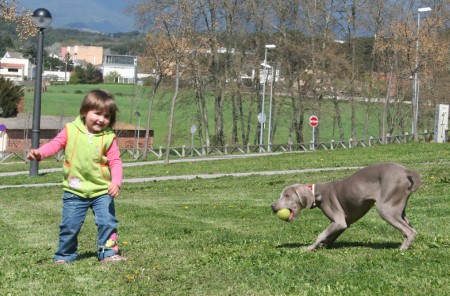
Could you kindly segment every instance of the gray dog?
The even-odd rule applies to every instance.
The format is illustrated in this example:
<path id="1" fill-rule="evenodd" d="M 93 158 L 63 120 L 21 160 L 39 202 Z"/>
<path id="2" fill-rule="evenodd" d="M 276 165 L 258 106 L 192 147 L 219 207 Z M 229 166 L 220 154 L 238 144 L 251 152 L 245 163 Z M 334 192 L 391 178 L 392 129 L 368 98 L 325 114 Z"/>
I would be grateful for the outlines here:
<path id="1" fill-rule="evenodd" d="M 400 248 L 405 251 L 415 239 L 416 232 L 410 224 L 406 216 L 405 211 L 409 195 L 420 187 L 421 179 L 420 174 L 395 163 L 383 163 L 366 167 L 361 169 L 347 179 L 308 185 L 296 184 L 286 187 L 282 192 L 279 200 L 272 205 L 272 210 L 276 212 L 284 207 L 291 211 L 289 222 L 303 209 L 311 209 L 318 206 L 331 222 L 328 228 L 319 235 L 314 243 L 305 250 L 311 251 L 326 244 L 330 245 L 352 224 L 364 216 L 375 203 L 378 212 L 381 217 L 402 233 L 404 240 Z"/>

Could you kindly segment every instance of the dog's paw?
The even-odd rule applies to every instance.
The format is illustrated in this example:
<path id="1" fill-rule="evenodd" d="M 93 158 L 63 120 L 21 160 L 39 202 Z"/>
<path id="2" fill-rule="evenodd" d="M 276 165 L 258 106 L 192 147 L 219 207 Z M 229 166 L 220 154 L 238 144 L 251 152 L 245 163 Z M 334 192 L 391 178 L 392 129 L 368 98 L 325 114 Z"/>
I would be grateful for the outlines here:
<path id="1" fill-rule="evenodd" d="M 317 248 L 313 245 L 310 246 L 303 249 L 305 250 L 303 251 L 308 252 L 312 252 Z"/>

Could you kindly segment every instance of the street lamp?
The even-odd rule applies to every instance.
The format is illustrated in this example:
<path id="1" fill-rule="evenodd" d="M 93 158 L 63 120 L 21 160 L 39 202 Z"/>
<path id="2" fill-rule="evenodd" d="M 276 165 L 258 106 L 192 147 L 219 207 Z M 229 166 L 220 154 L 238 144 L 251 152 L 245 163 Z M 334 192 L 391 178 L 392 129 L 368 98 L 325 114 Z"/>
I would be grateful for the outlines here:
<path id="1" fill-rule="evenodd" d="M 275 45 L 271 44 L 269 45 L 265 45 L 265 53 L 264 62 L 263 67 L 264 65 L 263 78 L 263 87 L 262 100 L 260 117 L 264 120 L 260 120 L 261 125 L 260 132 L 260 136 L 259 147 L 260 145 L 259 151 L 262 152 L 263 138 L 263 129 L 265 120 L 264 106 L 265 96 L 265 89 L 267 74 L 267 55 L 268 49 L 272 49 L 276 47 Z"/>
<path id="2" fill-rule="evenodd" d="M 268 152 L 271 152 L 271 128 L 272 122 L 271 124 L 272 118 L 272 108 L 273 102 L 272 104 L 273 96 L 273 84 L 275 80 L 275 68 L 273 67 L 271 67 L 271 71 L 272 75 L 271 74 L 270 89 L 270 93 L 269 108 L 269 112 L 268 131 L 268 143 L 267 141 L 268 148 Z"/>
<path id="3" fill-rule="evenodd" d="M 418 141 L 418 126 L 419 92 L 419 82 L 418 78 L 419 66 L 419 39 L 420 17 L 420 12 L 431 12 L 431 7 L 418 8 L 417 22 L 417 26 L 416 47 L 416 62 L 414 72 L 414 96 L 412 104 L 413 108 L 412 132 L 414 137 L 414 141 Z"/>
<path id="4" fill-rule="evenodd" d="M 31 139 L 32 149 L 39 149 L 40 128 L 41 106 L 42 78 L 42 65 L 43 57 L 44 35 L 44 29 L 48 28 L 52 21 L 52 17 L 50 12 L 46 9 L 42 8 L 38 8 L 33 12 L 32 17 L 33 21 L 39 30 L 38 35 L 38 46 L 36 66 L 36 72 L 35 85 L 34 98 L 33 117 L 31 135 Z M 38 161 L 32 160 L 30 163 L 30 176 L 38 176 Z"/>
<path id="5" fill-rule="evenodd" d="M 139 149 L 140 133 L 140 123 L 141 115 L 139 111 L 137 111 L 133 114 L 136 116 L 137 116 L 138 120 L 137 135 L 136 148 L 137 152 L 136 150 L 137 157 L 136 160 L 139 156 Z"/>

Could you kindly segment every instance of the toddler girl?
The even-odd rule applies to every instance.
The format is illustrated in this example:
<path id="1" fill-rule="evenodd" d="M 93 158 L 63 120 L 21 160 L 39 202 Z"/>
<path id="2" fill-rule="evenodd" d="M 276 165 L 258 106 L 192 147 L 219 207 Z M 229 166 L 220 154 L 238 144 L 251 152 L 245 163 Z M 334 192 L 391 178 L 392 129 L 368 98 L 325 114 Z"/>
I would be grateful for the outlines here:
<path id="1" fill-rule="evenodd" d="M 60 228 L 58 249 L 54 257 L 55 263 L 61 264 L 73 261 L 77 259 L 78 242 L 77 238 L 85 219 L 88 209 L 92 209 L 98 230 L 98 259 L 102 262 L 127 260 L 127 258 L 119 254 L 116 242 L 118 221 L 115 216 L 114 198 L 118 197 L 122 180 L 122 163 L 112 127 L 115 122 L 118 109 L 112 95 L 104 90 L 92 90 L 85 97 L 80 108 L 80 115 L 72 122 L 67 124 L 63 130 L 52 140 L 38 149 L 31 149 L 26 158 L 39 161 L 64 150 L 63 180 L 63 197 L 62 220 Z"/>

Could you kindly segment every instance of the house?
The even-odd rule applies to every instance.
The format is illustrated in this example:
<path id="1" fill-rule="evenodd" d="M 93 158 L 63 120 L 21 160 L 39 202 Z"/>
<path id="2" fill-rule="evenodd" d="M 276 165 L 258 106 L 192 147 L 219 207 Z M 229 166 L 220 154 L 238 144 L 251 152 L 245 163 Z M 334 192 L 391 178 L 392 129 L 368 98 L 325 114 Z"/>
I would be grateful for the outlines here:
<path id="1" fill-rule="evenodd" d="M 119 76 L 116 82 L 125 83 L 137 83 L 137 56 L 121 55 L 108 54 L 104 56 L 103 65 L 103 79 L 109 74 L 113 72 L 117 73 Z"/>
<path id="2" fill-rule="evenodd" d="M 103 61 L 103 47 L 93 46 L 70 46 L 66 47 L 61 47 L 61 57 L 65 57 L 67 53 L 70 55 L 70 59 L 72 60 L 74 65 L 80 65 L 84 62 L 85 63 L 89 63 L 96 66 L 102 65 Z"/>
<path id="3" fill-rule="evenodd" d="M 31 63 L 28 59 L 23 57 L 21 53 L 15 52 L 6 52 L 4 56 L 0 60 L 0 75 L 12 81 L 20 83 L 27 80 L 31 80 L 32 76 L 33 67 Z"/>

